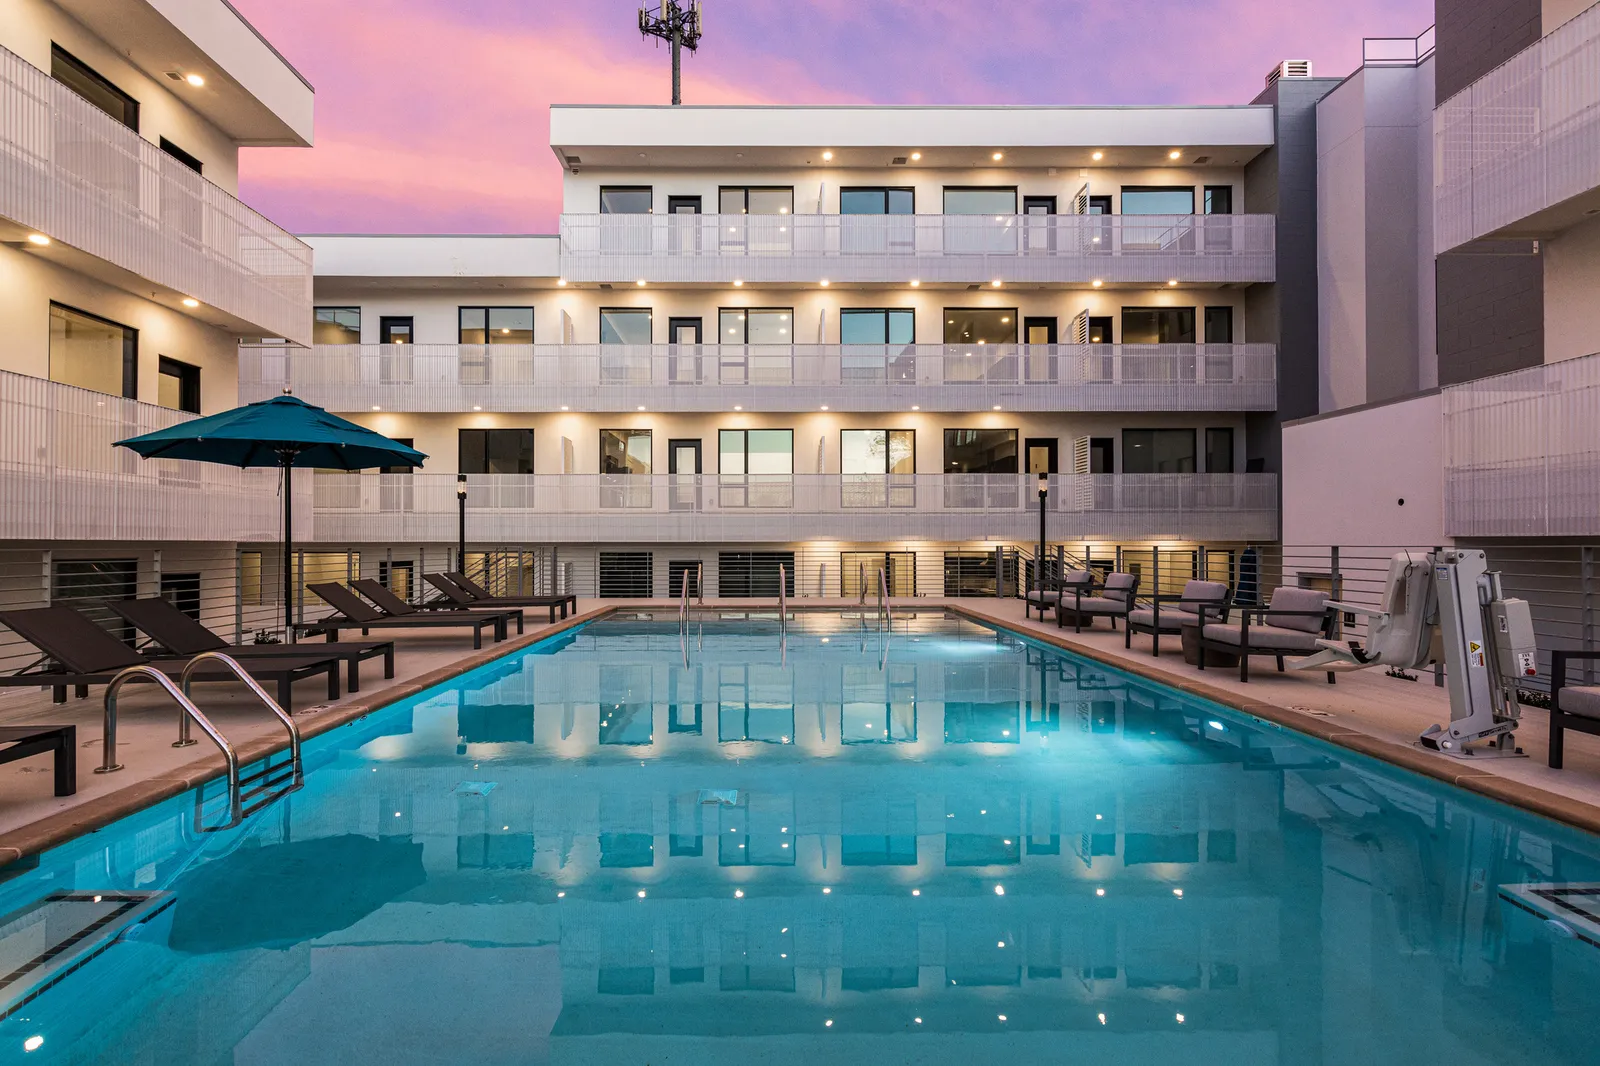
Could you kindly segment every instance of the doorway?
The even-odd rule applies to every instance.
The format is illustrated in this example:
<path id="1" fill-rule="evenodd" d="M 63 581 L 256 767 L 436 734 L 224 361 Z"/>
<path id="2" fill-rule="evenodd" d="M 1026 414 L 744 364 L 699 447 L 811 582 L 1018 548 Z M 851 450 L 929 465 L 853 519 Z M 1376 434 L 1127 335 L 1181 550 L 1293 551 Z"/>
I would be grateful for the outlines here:
<path id="1" fill-rule="evenodd" d="M 1049 347 L 1058 344 L 1057 318 L 1049 317 L 1025 317 L 1022 340 L 1025 345 L 1022 369 L 1024 381 L 1032 382 L 1047 382 L 1053 380 L 1053 359 Z"/>
<path id="2" fill-rule="evenodd" d="M 668 443 L 668 471 L 671 488 L 669 495 L 669 509 L 681 511 L 700 511 L 701 480 L 699 476 L 702 472 L 702 441 L 698 439 L 670 439 Z"/>
<path id="3" fill-rule="evenodd" d="M 668 197 L 668 214 L 693 214 L 697 215 L 702 213 L 702 201 L 700 196 L 675 195 Z"/>
<path id="4" fill-rule="evenodd" d="M 697 384 L 702 382 L 702 366 L 699 347 L 702 343 L 702 319 L 698 317 L 675 317 L 669 318 L 668 339 L 669 343 L 668 384 Z"/>
<path id="5" fill-rule="evenodd" d="M 1058 472 L 1058 453 L 1059 441 L 1055 438 L 1028 438 L 1025 443 L 1026 473 L 1031 475 L 1046 474 L 1054 474 Z"/>
<path id="6" fill-rule="evenodd" d="M 1057 322 L 1056 317 L 1029 317 L 1024 320 L 1024 343 L 1031 345 L 1053 345 L 1058 343 Z"/>

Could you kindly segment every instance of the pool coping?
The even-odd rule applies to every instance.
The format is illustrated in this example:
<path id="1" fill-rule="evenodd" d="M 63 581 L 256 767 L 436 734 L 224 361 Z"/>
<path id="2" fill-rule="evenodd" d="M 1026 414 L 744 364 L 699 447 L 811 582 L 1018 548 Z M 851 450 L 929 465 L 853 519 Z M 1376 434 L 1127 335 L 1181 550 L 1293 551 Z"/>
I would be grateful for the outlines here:
<path id="1" fill-rule="evenodd" d="M 0 879 L 7 875 L 6 867 L 101 829 L 114 822 L 222 776 L 227 766 L 224 757 L 218 752 L 183 767 L 154 776 L 0 835 Z M 479 667 L 614 612 L 618 607 L 607 606 L 580 613 L 534 632 L 503 641 L 432 670 L 340 704 L 312 717 L 296 718 L 303 741 L 317 737 Z M 273 733 L 242 742 L 236 749 L 241 768 L 288 749 L 287 736 Z"/>
<path id="2" fill-rule="evenodd" d="M 1502 776 L 1417 747 L 1385 740 L 1313 715 L 1240 694 L 1146 664 L 1119 658 L 1096 648 L 1050 633 L 1017 626 L 1013 621 L 994 617 L 959 603 L 945 603 L 946 610 L 976 622 L 1065 650 L 1109 667 L 1195 695 L 1238 712 L 1285 727 L 1336 746 L 1463 789 L 1592 834 L 1600 835 L 1600 807 Z"/>

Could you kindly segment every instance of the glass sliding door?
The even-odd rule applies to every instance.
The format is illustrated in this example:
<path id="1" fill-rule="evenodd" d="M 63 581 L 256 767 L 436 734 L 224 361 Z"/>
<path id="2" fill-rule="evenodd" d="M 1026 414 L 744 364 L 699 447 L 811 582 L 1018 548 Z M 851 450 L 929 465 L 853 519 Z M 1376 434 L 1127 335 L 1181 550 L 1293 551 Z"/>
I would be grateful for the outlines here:
<path id="1" fill-rule="evenodd" d="M 793 230 L 794 196 L 793 187 L 767 186 L 720 187 L 718 196 L 719 218 L 719 245 L 723 254 L 768 253 L 788 251 L 793 247 Z"/>
<path id="2" fill-rule="evenodd" d="M 647 508 L 651 506 L 652 432 L 648 429 L 602 429 L 599 442 L 601 479 L 600 490 L 600 507 L 605 508 Z"/>
<path id="3" fill-rule="evenodd" d="M 909 384 L 916 382 L 915 356 L 911 349 L 915 335 L 915 314 L 913 309 L 870 309 L 848 308 L 840 310 L 841 376 L 846 383 L 883 384 L 891 382 Z"/>
<path id="4" fill-rule="evenodd" d="M 785 385 L 793 382 L 794 313 L 792 308 L 724 308 L 719 311 L 718 328 L 720 379 L 722 384 L 750 384 Z"/>
<path id="5" fill-rule="evenodd" d="M 852 508 L 915 507 L 915 435 L 913 430 L 866 429 L 840 431 L 841 506 Z"/>
<path id="6" fill-rule="evenodd" d="M 945 187 L 943 191 L 943 213 L 947 216 L 966 216 L 947 219 L 944 234 L 944 252 L 958 254 L 1015 254 L 1020 246 L 1016 187 Z"/>
<path id="7" fill-rule="evenodd" d="M 1020 485 L 1018 477 L 1018 431 L 1014 429 L 963 429 L 944 430 L 943 471 L 945 475 L 945 506 L 954 508 L 1016 509 L 1020 500 Z"/>
<path id="8" fill-rule="evenodd" d="M 842 254 L 912 254 L 915 250 L 914 190 L 907 187 L 857 187 L 840 189 L 840 249 Z"/>
<path id="9" fill-rule="evenodd" d="M 599 336 L 602 349 L 599 362 L 600 380 L 605 384 L 649 383 L 650 378 L 650 346 L 653 340 L 652 314 L 649 308 L 601 308 L 599 314 Z"/>
<path id="10" fill-rule="evenodd" d="M 793 431 L 788 429 L 719 430 L 719 486 L 721 502 L 724 507 L 784 508 L 793 506 Z"/>

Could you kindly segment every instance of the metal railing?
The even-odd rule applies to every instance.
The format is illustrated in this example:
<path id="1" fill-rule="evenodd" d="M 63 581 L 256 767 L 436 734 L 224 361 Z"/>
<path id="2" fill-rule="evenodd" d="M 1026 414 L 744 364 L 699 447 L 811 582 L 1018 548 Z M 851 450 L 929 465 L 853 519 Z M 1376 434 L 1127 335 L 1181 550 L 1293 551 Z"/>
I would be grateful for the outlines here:
<path id="1" fill-rule="evenodd" d="M 1434 112 L 1436 175 L 1434 250 L 1442 253 L 1520 222 L 1541 211 L 1600 186 L 1600 9 L 1591 7 L 1440 104 Z"/>
<path id="2" fill-rule="evenodd" d="M 1436 27 L 1430 26 L 1415 38 L 1406 37 L 1394 38 L 1363 38 L 1363 66 L 1415 66 L 1432 56 L 1436 47 Z"/>
<path id="3" fill-rule="evenodd" d="M 562 214 L 560 268 L 565 280 L 587 282 L 815 282 L 822 278 L 842 282 L 971 282 L 975 281 L 1054 282 L 1265 282 L 1275 280 L 1275 221 L 1272 215 L 830 215 Z"/>
<path id="4" fill-rule="evenodd" d="M 0 216 L 252 324 L 264 333 L 309 343 L 311 322 L 312 264 L 311 248 L 14 53 L 0 47 Z"/>
<path id="5" fill-rule="evenodd" d="M 270 469 L 247 470 L 179 460 L 145 460 L 129 450 L 113 447 L 115 441 L 185 422 L 194 415 L 24 375 L 0 371 L 0 528 L 0 540 L 236 541 L 277 539 L 281 534 L 280 474 Z M 310 476 L 296 474 L 297 509 L 306 513 L 296 524 L 298 537 L 310 536 Z"/>
<path id="6" fill-rule="evenodd" d="M 838 411 L 875 411 L 916 405 L 928 411 L 962 411 L 1002 404 L 1009 410 L 1064 411 L 1212 411 L 1273 410 L 1276 405 L 1276 346 L 1271 344 L 1055 345 L 1000 344 L 798 345 L 671 345 L 538 344 L 532 345 L 393 344 L 389 345 L 242 345 L 239 369 L 241 402 L 268 399 L 288 387 L 300 398 L 335 411 L 557 411 L 619 411 L 644 406 L 653 411 L 724 411 L 736 404 L 762 411 L 809 411 L 825 404 Z"/>
<path id="7" fill-rule="evenodd" d="M 1446 533 L 1460 537 L 1600 536 L 1600 355 L 1590 355 L 1485 378 L 1442 389 Z"/>
<path id="8" fill-rule="evenodd" d="M 1037 520 L 1033 475 L 883 475 L 796 474 L 792 475 L 468 475 L 466 503 L 470 535 L 488 542 L 578 543 L 776 541 L 824 538 L 874 542 L 912 538 L 945 541 L 1025 541 Z M 1048 500 L 1057 535 L 1065 539 L 1113 537 L 1127 539 L 1264 541 L 1277 535 L 1277 477 L 1272 474 L 1089 474 L 1052 476 Z M 456 475 L 319 473 L 315 480 L 314 541 L 326 543 L 447 542 L 457 535 Z"/>

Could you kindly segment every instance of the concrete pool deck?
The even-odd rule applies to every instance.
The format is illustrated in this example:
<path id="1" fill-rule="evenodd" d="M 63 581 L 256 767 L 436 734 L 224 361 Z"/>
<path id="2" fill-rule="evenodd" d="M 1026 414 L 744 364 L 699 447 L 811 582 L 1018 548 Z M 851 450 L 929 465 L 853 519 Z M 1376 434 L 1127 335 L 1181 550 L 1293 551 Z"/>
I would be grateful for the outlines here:
<path id="1" fill-rule="evenodd" d="M 1413 683 L 1385 677 L 1381 671 L 1347 671 L 1330 687 L 1321 672 L 1277 674 L 1269 658 L 1254 661 L 1249 684 L 1239 682 L 1236 669 L 1199 670 L 1182 662 L 1177 638 L 1163 638 L 1163 654 L 1152 658 L 1149 637 L 1135 636 L 1132 650 L 1123 649 L 1123 633 L 1101 628 L 1079 634 L 1025 617 L 1021 600 L 895 600 L 894 611 L 953 611 L 979 622 L 996 624 L 1321 739 L 1578 827 L 1600 834 L 1600 737 L 1568 732 L 1564 771 L 1546 766 L 1547 712 L 1526 708 L 1518 740 L 1529 758 L 1471 762 L 1428 751 L 1414 743 L 1418 732 L 1449 719 L 1448 697 L 1425 676 Z M 219 776 L 225 761 L 197 729 L 195 746 L 175 749 L 177 710 L 151 685 L 125 688 L 119 708 L 119 760 L 127 768 L 111 775 L 94 774 L 102 756 L 103 688 L 95 687 L 88 699 L 53 705 L 47 693 L 25 690 L 0 697 L 0 724 L 49 723 L 78 725 L 78 792 L 70 797 L 51 796 L 50 755 L 0 765 L 0 866 L 25 858 Z M 643 610 L 677 617 L 677 602 L 583 600 L 575 617 L 553 624 L 528 618 L 526 634 L 474 652 L 460 630 L 376 631 L 370 639 L 396 639 L 396 677 L 384 680 L 379 659 L 362 663 L 362 692 L 333 702 L 319 699 L 321 680 L 302 681 L 296 694 L 303 708 L 295 717 L 305 738 L 315 736 L 537 641 L 615 610 Z M 212 685 L 199 690 L 201 707 L 238 748 L 242 766 L 286 747 L 287 735 L 238 685 Z M 774 611 L 771 601 L 707 601 L 695 611 Z M 791 599 L 792 609 L 860 609 L 854 600 Z"/>

